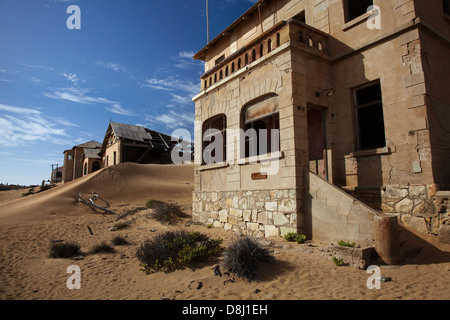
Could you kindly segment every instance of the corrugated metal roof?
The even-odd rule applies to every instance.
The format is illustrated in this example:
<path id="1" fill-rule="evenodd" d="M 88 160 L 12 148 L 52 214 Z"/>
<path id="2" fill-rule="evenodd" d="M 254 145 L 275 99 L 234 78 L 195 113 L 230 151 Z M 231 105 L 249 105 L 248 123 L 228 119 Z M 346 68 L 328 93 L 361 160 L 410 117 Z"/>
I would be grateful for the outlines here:
<path id="1" fill-rule="evenodd" d="M 118 123 L 111 122 L 111 127 L 117 137 L 138 141 L 145 142 L 144 138 L 145 139 L 151 140 L 152 138 L 151 134 L 143 127 L 126 124 Z"/>
<path id="2" fill-rule="evenodd" d="M 96 149 L 86 148 L 84 150 L 84 154 L 85 158 L 102 158 L 99 155 L 100 149 Z"/>
<path id="3" fill-rule="evenodd" d="M 90 148 L 92 149 L 97 148 L 101 148 L 102 144 L 96 141 L 93 140 L 86 143 L 81 144 L 76 146 L 78 148 Z"/>

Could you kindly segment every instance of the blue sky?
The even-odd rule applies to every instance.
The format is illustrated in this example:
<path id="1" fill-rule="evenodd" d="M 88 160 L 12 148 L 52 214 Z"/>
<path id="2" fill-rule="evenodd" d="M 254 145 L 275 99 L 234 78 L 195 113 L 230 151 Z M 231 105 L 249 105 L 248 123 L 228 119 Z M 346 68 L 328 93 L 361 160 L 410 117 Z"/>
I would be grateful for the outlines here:
<path id="1" fill-rule="evenodd" d="M 63 152 L 75 145 L 93 140 L 102 142 L 109 121 L 141 125 L 170 135 L 176 128 L 188 129 L 193 135 L 194 105 L 191 99 L 200 91 L 200 76 L 204 70 L 203 62 L 192 60 L 192 55 L 206 45 L 206 0 L 0 0 L 0 183 L 34 185 L 50 178 L 52 164 L 63 165 Z M 212 39 L 254 4 L 257 0 L 209 0 L 210 39 Z M 77 5 L 81 11 L 81 29 L 68 29 L 66 23 L 71 14 L 66 11 L 70 5 Z"/>

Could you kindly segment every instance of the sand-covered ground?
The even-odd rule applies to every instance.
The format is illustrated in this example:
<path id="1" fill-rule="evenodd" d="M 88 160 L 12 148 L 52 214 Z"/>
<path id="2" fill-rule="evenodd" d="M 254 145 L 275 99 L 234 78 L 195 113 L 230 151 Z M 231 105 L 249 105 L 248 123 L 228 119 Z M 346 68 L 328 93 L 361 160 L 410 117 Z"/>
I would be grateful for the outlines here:
<path id="1" fill-rule="evenodd" d="M 327 244 L 309 242 L 305 244 L 289 243 L 282 238 L 265 239 L 276 260 L 274 264 L 260 264 L 258 278 L 251 282 L 232 277 L 215 275 L 212 269 L 222 261 L 222 256 L 209 263 L 168 273 L 158 272 L 148 275 L 141 271 L 135 252 L 142 242 L 168 230 L 200 231 L 212 238 L 221 238 L 225 248 L 236 235 L 223 229 L 209 228 L 191 223 L 189 218 L 181 219 L 174 225 L 166 225 L 148 217 L 149 209 L 145 208 L 146 200 L 153 199 L 178 204 L 187 214 L 191 214 L 191 196 L 193 189 L 193 167 L 189 165 L 139 165 L 127 163 L 105 169 L 98 172 L 35 195 L 20 197 L 24 191 L 0 191 L 0 299 L 75 300 L 159 300 L 163 299 L 190 300 L 262 300 L 384 299 L 442 300 L 450 298 L 450 246 L 442 245 L 432 236 L 420 235 L 416 241 L 420 245 L 418 250 L 411 250 L 411 256 L 400 265 L 392 266 L 380 266 L 382 275 L 392 279 L 388 282 L 382 282 L 380 289 L 369 290 L 367 286 L 368 272 L 349 266 L 337 267 L 326 253 Z M 78 242 L 86 255 L 81 259 L 53 259 L 48 257 L 48 249 L 51 241 Z M 90 248 L 102 242 L 110 242 L 115 235 L 123 235 L 131 244 L 127 246 L 116 246 L 115 253 L 89 254 Z M 111 215 L 93 211 L 83 204 L 74 201 L 74 196 L 80 194 L 87 199 L 94 190 L 100 197 L 95 204 L 107 207 L 116 213 Z M 65 282 L 72 275 L 67 272 L 67 267 L 77 265 L 81 272 L 81 288 L 70 290 Z M 128 228 L 116 231 L 108 230 L 122 214 L 130 224 Z"/>

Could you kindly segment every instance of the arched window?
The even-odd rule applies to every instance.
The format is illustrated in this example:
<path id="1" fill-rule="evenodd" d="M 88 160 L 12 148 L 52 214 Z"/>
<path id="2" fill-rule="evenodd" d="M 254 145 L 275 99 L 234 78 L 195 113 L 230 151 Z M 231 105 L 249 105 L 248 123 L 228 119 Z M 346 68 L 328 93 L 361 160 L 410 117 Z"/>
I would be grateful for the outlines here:
<path id="1" fill-rule="evenodd" d="M 235 66 L 234 62 L 232 62 L 231 67 L 231 72 L 232 74 L 235 70 Z"/>
<path id="2" fill-rule="evenodd" d="M 87 163 L 85 163 L 84 166 L 84 175 L 87 175 Z"/>
<path id="3" fill-rule="evenodd" d="M 218 163 L 226 161 L 226 117 L 224 114 L 220 114 L 209 119 L 204 122 L 202 130 L 202 164 L 209 164 Z"/>
<path id="4" fill-rule="evenodd" d="M 225 71 L 225 77 L 227 77 L 229 72 L 229 68 L 230 67 L 226 66 Z"/>
<path id="5" fill-rule="evenodd" d="M 218 82 L 217 81 L 217 73 L 215 73 L 214 76 L 214 83 Z"/>
<path id="6" fill-rule="evenodd" d="M 268 39 L 268 53 L 271 52 L 272 48 L 272 40 L 270 39 Z"/>
<path id="7" fill-rule="evenodd" d="M 223 76 L 223 72 L 224 71 L 220 70 L 219 75 L 219 80 L 222 80 Z"/>
<path id="8" fill-rule="evenodd" d="M 243 65 L 247 65 L 249 61 L 248 53 L 246 53 L 245 56 L 245 64 Z"/>
<path id="9" fill-rule="evenodd" d="M 256 60 L 256 51 L 254 48 L 252 51 L 252 62 Z"/>
<path id="10" fill-rule="evenodd" d="M 264 46 L 261 42 L 260 49 L 260 57 L 263 57 L 264 53 Z"/>
<path id="11" fill-rule="evenodd" d="M 240 69 L 241 67 L 241 58 L 239 58 L 238 61 L 238 67 L 236 68 Z"/>
<path id="12" fill-rule="evenodd" d="M 207 80 L 204 80 L 204 89 L 208 88 L 207 87 Z"/>
<path id="13" fill-rule="evenodd" d="M 278 95 L 272 94 L 256 100 L 243 107 L 242 122 L 242 127 L 244 131 L 244 136 L 240 138 L 243 139 L 245 146 L 244 150 L 241 150 L 241 158 L 246 157 L 250 157 L 275 152 L 280 150 L 279 145 L 279 128 L 279 99 Z"/>
<path id="14" fill-rule="evenodd" d="M 280 45 L 281 40 L 280 37 L 280 33 L 277 33 L 276 36 L 276 46 L 279 47 Z"/>
<path id="15" fill-rule="evenodd" d="M 212 84 L 212 77 L 210 77 L 209 80 L 209 86 L 213 85 Z"/>

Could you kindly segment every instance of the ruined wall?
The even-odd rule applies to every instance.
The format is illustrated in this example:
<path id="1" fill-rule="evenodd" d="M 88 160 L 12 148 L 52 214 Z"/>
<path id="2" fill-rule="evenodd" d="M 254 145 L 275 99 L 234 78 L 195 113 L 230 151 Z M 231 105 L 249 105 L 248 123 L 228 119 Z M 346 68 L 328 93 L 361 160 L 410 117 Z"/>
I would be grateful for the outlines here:
<path id="1" fill-rule="evenodd" d="M 107 167 L 113 165 L 114 165 L 114 152 L 115 154 L 116 161 L 115 165 L 121 163 L 122 159 L 122 150 L 121 143 L 120 139 L 116 137 L 113 135 L 111 135 L 108 141 L 108 143 L 103 155 L 103 167 Z"/>
<path id="2" fill-rule="evenodd" d="M 74 164 L 73 159 L 73 151 L 71 150 L 66 150 L 64 153 L 64 157 L 63 174 L 62 181 L 65 183 L 73 180 L 73 168 Z"/>

